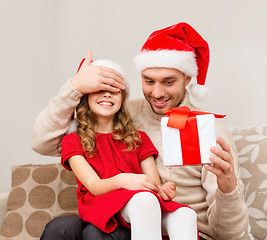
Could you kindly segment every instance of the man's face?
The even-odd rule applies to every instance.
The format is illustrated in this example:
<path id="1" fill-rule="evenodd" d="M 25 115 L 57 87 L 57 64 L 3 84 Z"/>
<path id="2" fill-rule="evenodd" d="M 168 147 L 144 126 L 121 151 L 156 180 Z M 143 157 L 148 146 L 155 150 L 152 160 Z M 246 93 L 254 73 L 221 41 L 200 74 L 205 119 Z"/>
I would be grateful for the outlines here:
<path id="1" fill-rule="evenodd" d="M 183 73 L 178 70 L 169 68 L 147 68 L 142 73 L 142 85 L 143 93 L 145 97 L 149 103 L 152 109 L 156 114 L 163 115 L 165 111 L 171 108 L 179 106 L 184 97 L 185 93 L 185 87 L 189 84 L 191 79 L 190 77 L 186 77 Z"/>

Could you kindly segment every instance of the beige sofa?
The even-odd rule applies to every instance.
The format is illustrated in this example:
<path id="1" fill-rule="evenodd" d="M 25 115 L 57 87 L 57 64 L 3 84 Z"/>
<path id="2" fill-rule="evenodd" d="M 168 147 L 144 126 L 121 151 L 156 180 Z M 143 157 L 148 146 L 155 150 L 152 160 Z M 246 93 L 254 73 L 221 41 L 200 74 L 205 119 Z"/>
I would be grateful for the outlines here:
<path id="1" fill-rule="evenodd" d="M 39 239 L 40 236 L 46 223 L 56 216 L 73 215 L 77 214 L 76 185 L 76 181 L 73 174 L 64 169 L 60 164 L 51 164 L 47 165 L 34 165 L 14 166 L 12 169 L 12 185 L 10 193 L 7 201 L 7 195 L 0 195 L 0 211 L 2 227 L 0 234 L 0 239 L 22 239 L 24 240 Z M 245 198 L 248 206 L 250 218 L 249 235 L 240 237 L 240 239 L 250 239 L 267 240 L 267 126 L 260 126 L 241 129 L 237 128 L 230 129 L 233 135 L 239 154 L 239 161 L 241 177 L 245 185 Z"/>

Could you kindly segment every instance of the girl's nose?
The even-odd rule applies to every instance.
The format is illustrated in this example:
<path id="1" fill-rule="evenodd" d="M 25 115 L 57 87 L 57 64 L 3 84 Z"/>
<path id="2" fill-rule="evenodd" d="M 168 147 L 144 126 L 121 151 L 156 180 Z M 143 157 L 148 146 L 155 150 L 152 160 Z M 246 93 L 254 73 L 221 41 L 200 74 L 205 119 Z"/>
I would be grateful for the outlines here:
<path id="1" fill-rule="evenodd" d="M 111 93 L 109 91 L 105 91 L 103 96 L 106 97 L 111 97 Z"/>

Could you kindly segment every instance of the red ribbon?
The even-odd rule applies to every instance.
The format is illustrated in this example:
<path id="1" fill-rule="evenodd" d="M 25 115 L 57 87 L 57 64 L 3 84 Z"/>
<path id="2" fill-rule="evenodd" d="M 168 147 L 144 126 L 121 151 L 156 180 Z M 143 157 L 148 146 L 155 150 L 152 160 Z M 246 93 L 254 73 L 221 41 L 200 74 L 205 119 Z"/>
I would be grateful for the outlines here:
<path id="1" fill-rule="evenodd" d="M 207 112 L 195 111 L 191 111 L 188 107 L 184 106 L 180 107 L 172 108 L 166 111 L 165 114 L 169 116 L 169 120 L 168 121 L 167 126 L 170 127 L 178 129 L 184 129 L 186 124 L 187 120 L 192 117 L 196 117 L 196 115 L 199 115 L 212 114 L 217 118 L 223 118 L 227 115 L 221 115 Z"/>
<path id="2" fill-rule="evenodd" d="M 165 114 L 169 116 L 169 119 L 167 125 L 169 127 L 175 128 L 180 130 L 180 134 L 182 151 L 183 164 L 201 164 L 201 157 L 199 143 L 199 138 L 197 124 L 196 115 L 213 114 L 217 118 L 223 118 L 227 115 L 220 115 L 206 112 L 196 111 L 191 111 L 187 106 L 172 108 L 166 111 Z"/>

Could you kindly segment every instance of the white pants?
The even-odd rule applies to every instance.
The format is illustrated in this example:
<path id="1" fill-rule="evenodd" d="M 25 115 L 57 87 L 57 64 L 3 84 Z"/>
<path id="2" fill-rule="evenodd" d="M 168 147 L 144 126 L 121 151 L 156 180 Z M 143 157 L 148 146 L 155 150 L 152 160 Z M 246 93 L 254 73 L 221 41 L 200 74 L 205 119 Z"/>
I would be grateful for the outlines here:
<path id="1" fill-rule="evenodd" d="M 195 211 L 187 207 L 180 208 L 173 212 L 163 213 L 162 215 L 160 205 L 156 196 L 149 192 L 141 192 L 134 195 L 124 207 L 121 211 L 122 216 L 126 222 L 131 225 L 131 239 L 134 240 L 162 240 L 162 235 L 168 235 L 171 240 L 198 240 L 197 217 Z"/>

